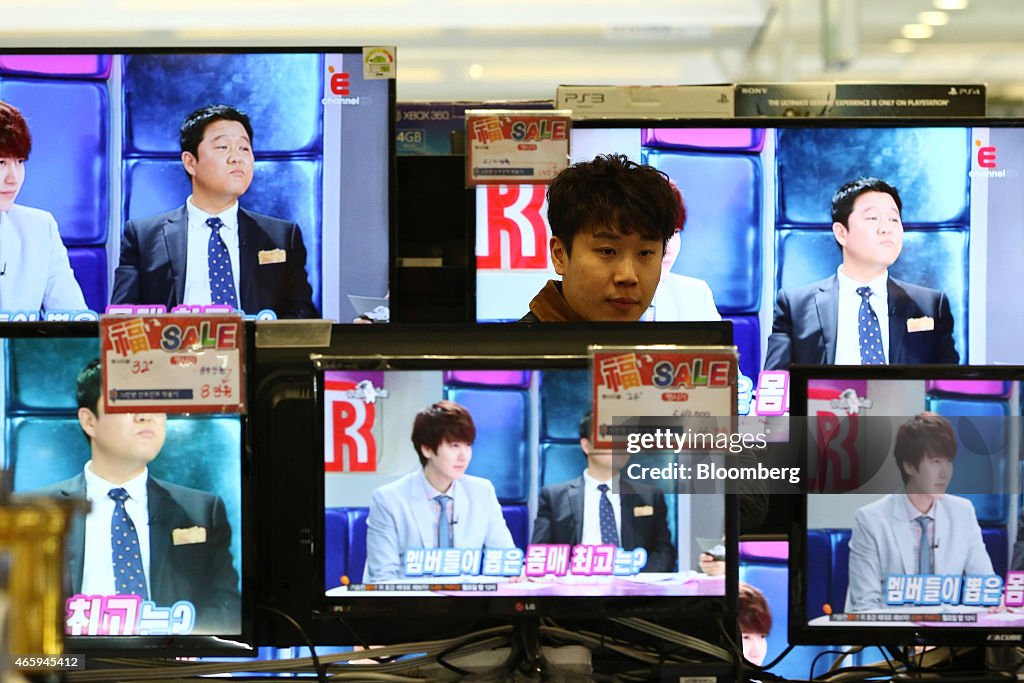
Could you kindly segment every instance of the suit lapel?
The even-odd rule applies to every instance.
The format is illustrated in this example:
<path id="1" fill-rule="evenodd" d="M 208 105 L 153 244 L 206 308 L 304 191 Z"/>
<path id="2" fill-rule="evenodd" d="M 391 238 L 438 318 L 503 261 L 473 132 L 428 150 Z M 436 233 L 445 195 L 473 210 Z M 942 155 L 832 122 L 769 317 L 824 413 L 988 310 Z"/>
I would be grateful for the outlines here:
<path id="1" fill-rule="evenodd" d="M 642 502 L 638 495 L 631 493 L 622 493 L 620 496 L 620 546 L 627 549 L 635 548 L 638 544 L 634 542 L 634 529 L 633 525 L 634 517 L 634 508 Z"/>
<path id="2" fill-rule="evenodd" d="M 406 492 L 420 538 L 420 548 L 436 548 L 438 539 L 434 525 L 437 518 L 436 508 L 426 496 L 424 477 L 421 472 L 411 477 Z"/>
<path id="3" fill-rule="evenodd" d="M 819 361 L 823 364 L 834 364 L 836 353 L 837 323 L 838 317 L 838 280 L 836 276 L 832 276 L 823 285 L 815 295 L 815 300 L 819 323 L 824 346 L 824 357 Z"/>
<path id="4" fill-rule="evenodd" d="M 239 206 L 238 213 L 239 239 L 239 286 L 240 290 L 239 305 L 242 310 L 246 311 L 250 310 L 249 302 L 254 294 L 253 289 L 256 278 L 255 270 L 258 262 L 258 253 L 261 247 L 260 237 L 262 232 L 253 218 L 243 209 Z"/>
<path id="5" fill-rule="evenodd" d="M 171 303 L 179 306 L 184 300 L 187 260 L 187 241 L 188 221 L 186 208 L 182 206 L 169 217 L 163 228 L 164 239 L 173 276 L 173 299 Z"/>
<path id="6" fill-rule="evenodd" d="M 155 482 L 150 476 L 147 481 L 147 507 L 149 515 L 150 554 L 149 595 L 151 600 L 160 593 L 157 589 L 173 576 L 174 568 L 168 567 L 170 543 L 175 522 L 173 518 L 174 503 L 165 489 Z"/>
<path id="7" fill-rule="evenodd" d="M 907 518 L 904 493 L 890 495 L 889 516 L 890 527 L 894 538 L 894 546 L 898 548 L 902 562 L 902 573 L 914 574 L 918 572 L 917 559 L 914 554 L 914 539 Z"/>
<path id="8" fill-rule="evenodd" d="M 906 335 L 906 322 L 908 318 L 907 309 L 909 298 L 905 290 L 890 277 L 887 280 L 887 288 L 889 315 L 889 351 L 888 360 L 889 364 L 900 364 L 904 361 L 903 352 Z"/>
<path id="9" fill-rule="evenodd" d="M 568 497 L 573 523 L 573 534 L 571 542 L 575 545 L 581 543 L 582 539 L 584 515 L 584 481 L 582 476 L 569 482 L 568 493 Z"/>
<path id="10" fill-rule="evenodd" d="M 75 513 L 71 518 L 66 545 L 66 562 L 69 569 L 72 595 L 80 593 L 82 585 L 85 542 L 85 515 Z M 69 486 L 59 492 L 63 498 L 76 498 L 84 500 L 86 496 L 84 475 L 80 474 L 70 481 Z"/>

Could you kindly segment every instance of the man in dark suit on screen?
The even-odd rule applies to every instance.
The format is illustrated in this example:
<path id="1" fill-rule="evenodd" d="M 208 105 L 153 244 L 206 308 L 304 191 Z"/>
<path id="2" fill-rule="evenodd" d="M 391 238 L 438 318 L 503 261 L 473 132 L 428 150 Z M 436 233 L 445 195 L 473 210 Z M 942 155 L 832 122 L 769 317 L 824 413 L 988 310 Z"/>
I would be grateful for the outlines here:
<path id="1" fill-rule="evenodd" d="M 161 413 L 105 413 L 100 401 L 101 367 L 97 359 L 80 372 L 77 380 L 78 420 L 90 443 L 91 457 L 81 474 L 50 486 L 39 493 L 90 501 L 90 513 L 76 516 L 70 525 L 66 561 L 72 595 L 138 595 L 164 608 L 186 600 L 195 607 L 195 626 L 192 633 L 225 635 L 240 633 L 241 617 L 238 578 L 230 551 L 231 533 L 223 500 L 218 495 L 162 481 L 149 475 L 148 464 L 158 456 L 166 435 L 166 416 Z"/>
<path id="2" fill-rule="evenodd" d="M 765 369 L 787 369 L 791 363 L 852 365 L 867 364 L 958 364 L 959 358 L 953 339 L 953 319 L 948 298 L 943 292 L 897 280 L 888 275 L 888 269 L 898 258 L 903 246 L 902 203 L 897 190 L 879 178 L 861 178 L 842 185 L 832 199 L 833 233 L 842 250 L 843 262 L 834 276 L 813 283 L 778 292 L 772 331 L 768 341 Z"/>
<path id="3" fill-rule="evenodd" d="M 245 114 L 227 105 L 211 105 L 190 114 L 180 127 L 181 161 L 192 182 L 192 193 L 183 206 L 166 213 L 126 223 L 111 299 L 111 304 L 160 304 L 169 310 L 178 305 L 226 305 L 252 315 L 266 309 L 274 311 L 279 318 L 314 318 L 320 316 L 312 301 L 312 291 L 306 275 L 306 252 L 299 226 L 288 221 L 257 214 L 240 207 L 238 201 L 252 183 L 254 162 L 251 124 Z"/>
<path id="4" fill-rule="evenodd" d="M 580 445 L 587 457 L 588 464 L 581 477 L 565 482 L 544 487 L 541 492 L 531 540 L 535 544 L 598 545 L 612 543 L 627 550 L 642 547 L 648 552 L 648 559 L 643 572 L 675 572 L 676 552 L 667 523 L 667 509 L 663 493 L 655 488 L 632 485 L 622 481 L 618 487 L 612 485 L 626 461 L 620 457 L 613 457 L 612 452 L 596 450 L 591 441 L 593 417 L 588 412 L 580 421 Z"/>

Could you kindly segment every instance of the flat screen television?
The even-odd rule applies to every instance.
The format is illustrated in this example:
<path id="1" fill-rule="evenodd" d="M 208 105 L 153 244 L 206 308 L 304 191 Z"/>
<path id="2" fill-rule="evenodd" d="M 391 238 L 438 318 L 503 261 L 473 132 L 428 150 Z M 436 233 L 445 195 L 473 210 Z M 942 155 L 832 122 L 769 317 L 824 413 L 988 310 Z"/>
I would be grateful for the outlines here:
<path id="1" fill-rule="evenodd" d="M 1024 304 L 998 294 L 1015 289 L 1018 257 L 1024 247 L 1021 219 L 1024 176 L 1021 172 L 1024 132 L 1019 121 L 947 119 L 885 120 L 798 119 L 702 121 L 587 120 L 574 123 L 571 141 L 571 161 L 588 160 L 599 154 L 617 153 L 664 171 L 680 188 L 688 216 L 671 274 L 700 279 L 710 286 L 719 315 L 733 321 L 742 373 L 754 381 L 763 370 L 778 292 L 834 276 L 842 256 L 832 232 L 831 197 L 842 184 L 864 175 L 888 181 L 902 195 L 903 250 L 890 270 L 890 277 L 944 292 L 951 311 L 953 342 L 961 364 L 1022 363 L 1024 352 L 1016 341 L 1024 331 Z M 554 273 L 549 262 L 545 186 L 511 185 L 478 188 L 476 232 L 477 321 L 519 319 L 527 310 L 531 298 Z M 656 320 L 679 318 L 677 301 L 659 307 L 659 291 L 649 316 Z M 823 359 L 830 357 L 827 338 L 821 347 Z"/>
<path id="2" fill-rule="evenodd" d="M 97 372 L 83 372 L 99 354 L 98 325 L 91 323 L 0 323 L 0 370 L 2 378 L 3 465 L 16 498 L 39 495 L 91 505 L 72 516 L 65 539 L 64 592 L 60 613 L 65 633 L 65 652 L 100 654 L 155 652 L 194 654 L 250 651 L 252 642 L 250 554 L 253 550 L 246 512 L 249 501 L 249 467 L 245 459 L 245 425 L 240 415 L 101 414 L 99 406 L 85 407 L 101 391 Z M 122 568 L 129 574 L 142 570 L 142 584 L 119 585 L 117 575 Z M 118 534 L 141 555 L 130 565 L 134 552 L 121 554 Z M 107 493 L 116 490 L 128 493 L 120 505 Z"/>
<path id="3" fill-rule="evenodd" d="M 999 645 L 1019 643 L 1024 625 L 1019 487 L 1021 468 L 1021 391 L 1024 368 L 1017 366 L 879 366 L 856 368 L 793 366 L 793 412 L 807 416 L 805 449 L 809 493 L 793 497 L 796 509 L 791 535 L 790 641 L 800 643 L 951 643 Z"/>
<path id="4" fill-rule="evenodd" d="M 395 85 L 393 61 L 387 71 L 380 68 L 392 52 L 356 47 L 288 47 L 249 48 L 59 49 L 6 48 L 0 52 L 0 99 L 20 110 L 31 136 L 31 148 L 13 210 L 0 204 L 5 243 L 20 243 L 19 257 L 9 251 L 0 267 L 0 320 L 93 320 L 112 303 L 123 306 L 207 305 L 213 301 L 207 279 L 208 244 L 187 238 L 203 222 L 184 208 L 192 188 L 179 139 L 181 125 L 190 113 L 210 105 L 228 105 L 246 113 L 252 128 L 249 161 L 229 156 L 226 163 L 252 181 L 239 199 L 239 212 L 224 216 L 224 240 L 230 254 L 237 306 L 251 317 L 316 317 L 349 322 L 359 314 L 348 296 L 384 299 L 388 290 Z M 221 207 L 199 201 L 208 212 L 217 213 Z"/>
<path id="5" fill-rule="evenodd" d="M 313 431 L 318 437 L 302 441 L 309 459 L 273 459 L 276 473 L 262 489 L 304 501 L 305 514 L 268 499 L 282 514 L 267 513 L 268 523 L 276 525 L 267 556 L 283 558 L 262 583 L 280 588 L 272 598 L 280 609 L 294 615 L 306 607 L 312 616 L 306 628 L 314 642 L 337 644 L 409 642 L 508 622 L 514 616 L 592 617 L 609 614 L 680 617 L 725 614 L 735 599 L 725 580 L 696 576 L 701 540 L 735 549 L 735 505 L 716 489 L 690 495 L 644 489 L 646 500 L 623 495 L 619 515 L 627 517 L 622 551 L 562 535 L 567 520 L 558 520 L 559 535 L 531 548 L 546 487 L 578 482 L 588 464 L 580 443 L 580 421 L 589 408 L 587 345 L 635 343 L 728 343 L 727 323 L 651 324 L 639 335 L 634 325 L 392 325 L 360 330 L 335 326 L 330 348 L 311 350 L 286 369 L 285 355 L 302 356 L 302 350 L 255 350 L 257 406 L 272 405 L 265 427 L 269 435 Z M 426 481 L 410 436 L 417 414 L 425 412 L 427 421 L 449 409 L 433 405 L 446 400 L 465 407 L 476 429 L 471 451 L 455 462 L 447 549 L 429 541 L 405 542 L 406 534 L 434 533 L 429 513 L 397 512 L 389 504 L 427 507 L 432 501 L 405 498 L 400 489 Z M 296 637 L 282 626 L 270 636 L 279 644 Z M 417 614 L 417 619 L 396 619 L 395 614 Z"/>

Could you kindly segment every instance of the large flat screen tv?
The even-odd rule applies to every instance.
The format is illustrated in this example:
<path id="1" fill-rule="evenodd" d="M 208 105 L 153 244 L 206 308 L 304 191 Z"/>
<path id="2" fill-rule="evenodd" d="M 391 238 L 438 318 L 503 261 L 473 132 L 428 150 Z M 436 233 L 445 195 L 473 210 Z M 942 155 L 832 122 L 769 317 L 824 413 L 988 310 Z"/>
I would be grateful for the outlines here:
<path id="1" fill-rule="evenodd" d="M 1024 600 L 1020 533 L 1021 391 L 1024 369 L 1019 366 L 876 367 L 854 368 L 793 366 L 794 412 L 806 416 L 808 494 L 793 497 L 797 508 L 791 539 L 790 641 L 804 643 L 918 643 L 1011 644 L 1020 642 Z"/>
<path id="2" fill-rule="evenodd" d="M 323 317 L 347 323 L 364 311 L 353 308 L 349 295 L 383 300 L 388 290 L 391 179 L 395 73 L 373 68 L 382 54 L 367 47 L 313 47 L 101 49 L 5 49 L 0 52 L 0 100 L 18 109 L 31 138 L 31 150 L 5 114 L 5 143 L 0 155 L 26 157 L 18 196 L 0 196 L 0 226 L 5 244 L 18 245 L 0 259 L 0 320 L 93 320 L 111 304 L 122 306 L 201 306 L 226 301 L 211 291 L 208 215 L 224 219 L 223 239 L 230 261 L 236 307 L 251 317 Z M 189 114 L 211 105 L 227 105 L 249 117 L 248 146 L 206 143 L 191 154 L 182 151 L 180 131 Z M 242 132 L 242 122 L 223 119 L 220 124 Z M 191 194 L 200 212 L 186 208 Z M 237 212 L 229 203 L 240 194 Z"/>
<path id="3" fill-rule="evenodd" d="M 569 512 L 591 494 L 578 487 L 589 464 L 580 440 L 581 420 L 589 409 L 588 344 L 659 343 L 728 344 L 727 323 L 652 324 L 639 336 L 634 325 L 393 325 L 334 327 L 330 348 L 305 351 L 305 367 L 282 359 L 302 352 L 256 349 L 256 406 L 273 405 L 265 421 L 267 434 L 308 454 L 301 459 L 268 456 L 263 474 L 277 471 L 260 485 L 267 494 L 267 523 L 275 528 L 266 550 L 277 566 L 265 579 L 275 605 L 294 616 L 310 609 L 306 628 L 315 642 L 335 644 L 410 642 L 501 624 L 516 616 L 576 617 L 586 619 L 609 614 L 688 618 L 727 613 L 732 598 L 725 579 L 697 575 L 701 542 L 732 549 L 733 505 L 717 488 L 680 491 L 640 486 L 633 492 L 609 491 L 619 516 L 611 523 L 620 538 L 603 543 L 594 514 Z M 446 465 L 452 499 L 446 515 L 447 542 L 439 542 L 437 501 L 425 496 L 427 470 L 416 453 L 452 454 L 447 443 L 460 453 Z M 416 432 L 426 445 L 417 451 L 411 438 L 418 419 L 422 424 Z M 416 614 L 416 619 L 395 619 L 399 614 Z M 315 429 L 317 438 L 299 437 Z"/>
<path id="4" fill-rule="evenodd" d="M 831 200 L 840 185 L 862 176 L 878 176 L 897 189 L 902 199 L 903 246 L 899 257 L 889 269 L 890 278 L 944 293 L 952 323 L 950 336 L 960 364 L 1024 363 L 1024 352 L 1017 340 L 1024 331 L 1024 303 L 999 294 L 1017 289 L 1018 257 L 1024 247 L 1022 223 L 1024 129 L 1019 121 L 942 119 L 888 121 L 804 119 L 705 121 L 579 121 L 573 126 L 570 159 L 575 162 L 614 152 L 662 170 L 678 185 L 688 212 L 679 254 L 664 276 L 649 317 L 658 321 L 696 316 L 688 302 L 675 300 L 666 279 L 695 278 L 709 285 L 719 315 L 734 322 L 742 373 L 755 381 L 765 365 L 778 293 L 835 276 L 842 255 L 832 231 Z M 519 319 L 546 280 L 555 276 L 549 262 L 545 186 L 511 185 L 477 189 L 476 248 L 477 285 L 476 316 L 480 321 Z M 794 362 L 830 362 L 836 356 L 826 312 L 793 308 L 794 345 L 813 344 L 814 359 L 794 352 Z M 944 321 L 934 314 L 935 329 L 912 328 L 903 349 L 943 327 Z M 822 314 L 820 339 L 800 330 L 814 326 Z M 931 362 L 951 362 L 948 353 Z M 698 317 L 715 317 L 707 310 Z"/>
<path id="5" fill-rule="evenodd" d="M 79 506 L 71 517 L 65 539 L 61 617 L 65 635 L 65 651 L 98 654 L 153 652 L 188 654 L 250 650 L 252 639 L 249 555 L 252 551 L 245 511 L 249 498 L 243 417 L 236 415 L 168 415 L 151 413 L 104 414 L 98 403 L 103 379 L 92 362 L 99 357 L 98 326 L 90 323 L 0 323 L 0 372 L 3 376 L 0 415 L 3 426 L 3 463 L 16 498 L 46 495 Z M 118 577 L 134 574 L 139 581 L 124 584 Z"/>

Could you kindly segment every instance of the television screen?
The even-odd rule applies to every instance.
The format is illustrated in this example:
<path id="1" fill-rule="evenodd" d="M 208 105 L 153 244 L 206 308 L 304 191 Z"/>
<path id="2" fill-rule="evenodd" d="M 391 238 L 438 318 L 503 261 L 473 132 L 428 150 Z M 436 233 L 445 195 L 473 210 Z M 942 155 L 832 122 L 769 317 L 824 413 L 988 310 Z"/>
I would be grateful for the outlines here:
<path id="1" fill-rule="evenodd" d="M 0 229 L 6 249 L 0 260 L 0 320 L 89 320 L 113 305 L 117 311 L 218 305 L 242 310 L 249 318 L 323 317 L 349 323 L 358 313 L 348 296 L 385 298 L 388 291 L 391 154 L 395 79 L 372 74 L 373 49 L 332 47 L 235 50 L 159 49 L 106 52 L 6 49 L 0 56 L 0 100 L 9 105 L 0 116 L 0 154 L 18 174 L 0 195 Z"/>
<path id="2" fill-rule="evenodd" d="M 100 355 L 96 326 L 82 324 L 33 326 L 7 324 L 0 327 L 0 370 L 2 374 L 3 463 L 18 497 L 44 495 L 84 505 L 72 516 L 65 539 L 63 621 L 67 652 L 129 650 L 137 647 L 194 650 L 241 648 L 251 630 L 243 597 L 245 541 L 241 418 L 237 415 L 200 416 L 147 413 L 105 414 L 99 406 L 102 375 L 94 361 Z"/>
<path id="3" fill-rule="evenodd" d="M 724 578 L 699 573 L 699 555 L 706 546 L 732 558 L 736 507 L 715 482 L 674 484 L 674 480 L 644 481 L 631 465 L 670 465 L 677 456 L 670 452 L 627 457 L 591 448 L 589 413 L 591 392 L 586 345 L 637 340 L 632 325 L 585 326 L 569 324 L 550 328 L 521 326 L 433 326 L 426 332 L 411 324 L 370 329 L 373 339 L 335 332 L 330 353 L 316 356 L 316 407 L 322 440 L 315 445 L 322 496 L 313 529 L 318 584 L 316 638 L 351 639 L 356 632 L 369 643 L 434 637 L 422 625 L 430 621 L 453 631 L 480 623 L 480 619 L 516 615 L 593 617 L 598 611 L 680 617 L 726 613 L 730 592 Z M 729 334 L 722 324 L 649 325 L 644 342 L 723 340 Z M 423 620 L 398 626 L 391 617 L 397 610 L 421 613 Z M 274 534 L 287 545 L 287 530 Z"/>
<path id="4" fill-rule="evenodd" d="M 797 576 L 789 620 L 794 642 L 956 642 L 1019 642 L 1024 616 L 1024 561 L 1021 556 L 1019 479 L 1021 466 L 1021 381 L 1024 370 L 1014 366 L 961 368 L 799 368 L 794 374 L 794 409 L 807 414 L 809 493 L 800 500 L 793 568 Z"/>
<path id="5" fill-rule="evenodd" d="M 943 120 L 901 122 L 789 119 L 751 125 L 750 121 L 679 122 L 579 121 L 572 130 L 571 158 L 574 163 L 612 152 L 663 170 L 681 191 L 687 214 L 677 258 L 664 266 L 661 284 L 646 319 L 665 320 L 724 318 L 733 321 L 742 372 L 756 384 L 762 369 L 785 369 L 789 363 L 860 364 L 860 358 L 848 354 L 841 327 L 837 346 L 835 286 L 842 253 L 833 229 L 832 197 L 842 185 L 861 177 L 877 177 L 896 189 L 902 203 L 902 249 L 889 238 L 887 301 L 881 311 L 886 360 L 894 364 L 939 363 L 1024 363 L 1024 352 L 1016 341 L 1024 330 L 1024 304 L 996 295 L 1013 289 L 1024 232 L 1021 225 L 1023 131 L 1018 122 Z M 477 320 L 514 320 L 526 313 L 531 299 L 554 274 L 550 264 L 544 186 L 512 185 L 477 189 Z M 699 306 L 709 288 L 714 306 Z"/>

